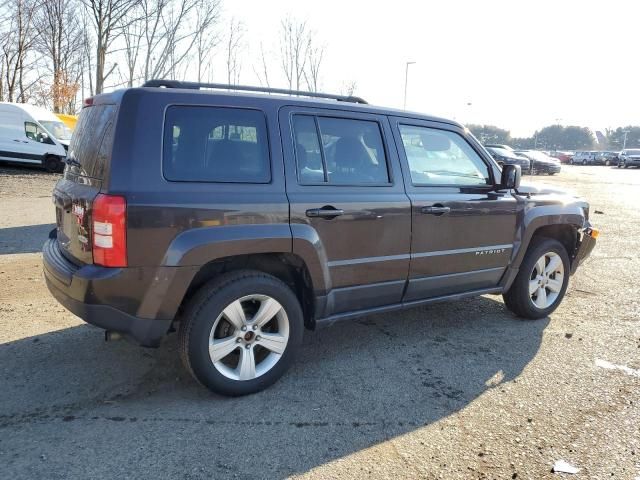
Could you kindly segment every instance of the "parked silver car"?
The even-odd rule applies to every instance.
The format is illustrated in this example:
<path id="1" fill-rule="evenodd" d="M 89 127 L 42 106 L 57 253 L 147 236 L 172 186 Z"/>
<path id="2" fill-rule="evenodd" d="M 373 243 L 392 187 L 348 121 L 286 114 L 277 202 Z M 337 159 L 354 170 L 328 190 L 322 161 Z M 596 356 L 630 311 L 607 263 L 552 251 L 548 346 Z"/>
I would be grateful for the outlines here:
<path id="1" fill-rule="evenodd" d="M 626 168 L 630 166 L 635 166 L 640 167 L 640 149 L 626 149 L 621 152 L 619 156 L 620 160 L 618 164 L 618 168 Z"/>

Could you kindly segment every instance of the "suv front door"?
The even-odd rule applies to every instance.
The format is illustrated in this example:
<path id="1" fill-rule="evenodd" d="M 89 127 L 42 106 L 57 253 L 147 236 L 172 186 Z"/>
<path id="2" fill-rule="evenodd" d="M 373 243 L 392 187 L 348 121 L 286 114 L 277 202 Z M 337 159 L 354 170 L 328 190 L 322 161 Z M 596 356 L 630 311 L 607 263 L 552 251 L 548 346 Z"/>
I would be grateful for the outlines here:
<path id="1" fill-rule="evenodd" d="M 388 120 L 384 116 L 335 110 L 295 107 L 285 107 L 279 112 L 285 158 L 287 193 L 290 204 L 290 219 L 294 240 L 294 254 L 299 247 L 296 241 L 297 236 L 317 239 L 317 249 L 324 253 L 330 285 L 320 295 L 319 317 L 397 303 L 401 301 L 408 274 L 411 230 L 410 203 L 404 189 L 400 167 L 395 148 L 389 148 L 388 141 L 393 142 Z"/>
<path id="2" fill-rule="evenodd" d="M 488 290 L 497 286 L 510 260 L 516 229 L 516 201 L 508 191 L 496 192 L 493 169 L 478 151 L 480 147 L 472 144 L 456 127 L 432 122 L 394 118 L 393 129 L 399 149 L 407 192 L 412 204 L 412 238 L 409 283 L 404 299 L 407 302 L 465 292 Z"/>

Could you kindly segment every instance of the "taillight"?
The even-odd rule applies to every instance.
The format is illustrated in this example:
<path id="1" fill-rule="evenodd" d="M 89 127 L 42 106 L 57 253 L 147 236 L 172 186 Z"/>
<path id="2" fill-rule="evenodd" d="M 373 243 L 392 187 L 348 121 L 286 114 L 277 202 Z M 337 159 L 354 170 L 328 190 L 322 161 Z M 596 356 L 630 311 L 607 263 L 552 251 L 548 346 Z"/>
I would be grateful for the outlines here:
<path id="1" fill-rule="evenodd" d="M 84 107 L 92 106 L 94 101 L 93 97 L 89 97 L 84 99 L 83 106 Z"/>
<path id="2" fill-rule="evenodd" d="M 95 264 L 107 267 L 127 267 L 126 230 L 126 199 L 121 196 L 102 194 L 98 194 L 93 203 L 93 211 L 92 215 L 93 229 L 93 259 Z"/>

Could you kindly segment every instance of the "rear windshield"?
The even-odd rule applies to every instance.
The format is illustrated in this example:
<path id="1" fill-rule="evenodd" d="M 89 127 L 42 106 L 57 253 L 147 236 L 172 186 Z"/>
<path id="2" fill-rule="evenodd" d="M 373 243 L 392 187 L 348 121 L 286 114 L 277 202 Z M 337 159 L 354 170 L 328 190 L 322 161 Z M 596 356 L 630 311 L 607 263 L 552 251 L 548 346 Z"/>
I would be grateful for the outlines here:
<path id="1" fill-rule="evenodd" d="M 102 179 L 112 143 L 113 127 L 116 105 L 105 104 L 82 108 L 75 130 L 71 138 L 68 154 L 70 168 L 77 174 L 88 177 Z"/>

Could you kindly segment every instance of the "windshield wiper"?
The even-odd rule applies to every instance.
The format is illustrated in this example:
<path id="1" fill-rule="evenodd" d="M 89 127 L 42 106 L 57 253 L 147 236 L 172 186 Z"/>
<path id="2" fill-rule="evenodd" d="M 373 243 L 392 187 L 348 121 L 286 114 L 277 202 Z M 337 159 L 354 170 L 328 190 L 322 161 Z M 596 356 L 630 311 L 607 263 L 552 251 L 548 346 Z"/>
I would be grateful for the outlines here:
<path id="1" fill-rule="evenodd" d="M 82 167 L 81 163 L 75 159 L 68 157 L 64 160 L 66 164 L 79 167 Z"/>

